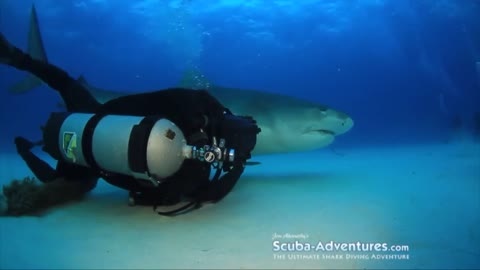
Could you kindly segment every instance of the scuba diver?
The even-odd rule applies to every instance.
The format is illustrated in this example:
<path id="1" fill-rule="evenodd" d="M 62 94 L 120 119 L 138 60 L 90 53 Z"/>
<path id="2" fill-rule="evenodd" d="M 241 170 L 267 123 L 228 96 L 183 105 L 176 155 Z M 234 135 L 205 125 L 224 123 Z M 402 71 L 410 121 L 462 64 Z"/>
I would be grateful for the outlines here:
<path id="1" fill-rule="evenodd" d="M 98 103 L 83 85 L 57 66 L 33 58 L 12 44 L 0 32 L 0 63 L 31 73 L 60 93 L 68 112 L 53 112 L 42 129 L 43 139 L 38 142 L 32 142 L 22 137 L 15 137 L 17 151 L 36 177 L 46 186 L 53 185 L 52 191 L 36 191 L 31 193 L 43 198 L 30 199 L 25 191 L 32 188 L 27 184 L 17 182 L 3 189 L 8 205 L 7 214 L 19 215 L 34 211 L 38 208 L 46 208 L 84 194 L 94 188 L 99 178 L 128 191 L 130 204 L 160 206 L 186 202 L 184 206 L 168 212 L 157 212 L 163 215 L 174 215 L 198 208 L 205 202 L 217 202 L 226 196 L 232 189 L 241 175 L 256 143 L 256 137 L 260 130 L 252 116 L 238 116 L 233 114 L 205 90 L 196 90 L 181 88 L 171 88 L 163 90 L 120 97 L 103 104 Z M 58 162 L 55 169 L 31 152 L 32 147 L 42 145 L 42 149 Z M 21 208 L 14 205 L 23 203 L 29 206 Z"/>

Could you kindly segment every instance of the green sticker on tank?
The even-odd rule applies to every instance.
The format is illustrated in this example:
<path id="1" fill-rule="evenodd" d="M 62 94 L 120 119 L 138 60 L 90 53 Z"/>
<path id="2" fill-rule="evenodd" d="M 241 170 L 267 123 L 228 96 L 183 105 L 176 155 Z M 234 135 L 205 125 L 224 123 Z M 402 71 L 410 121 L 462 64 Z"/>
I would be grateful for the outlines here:
<path id="1" fill-rule="evenodd" d="M 66 158 L 70 159 L 72 162 L 76 162 L 76 158 L 75 153 L 77 146 L 77 136 L 75 132 L 64 132 L 63 135 L 63 150 L 65 154 Z"/>

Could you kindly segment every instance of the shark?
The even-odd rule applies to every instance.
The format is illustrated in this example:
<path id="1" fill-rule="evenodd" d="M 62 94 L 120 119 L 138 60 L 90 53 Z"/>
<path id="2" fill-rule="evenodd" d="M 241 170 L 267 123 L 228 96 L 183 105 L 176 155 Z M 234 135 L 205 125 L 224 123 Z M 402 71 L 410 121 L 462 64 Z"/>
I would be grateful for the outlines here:
<path id="1" fill-rule="evenodd" d="M 332 144 L 337 136 L 347 133 L 355 125 L 353 120 L 348 114 L 318 103 L 288 95 L 250 89 L 241 89 L 216 85 L 204 79 L 199 83 L 198 78 L 203 77 L 198 75 L 198 71 L 187 71 L 179 85 L 183 87 L 205 89 L 235 114 L 240 115 L 248 115 L 254 117 L 261 130 L 257 138 L 257 143 L 252 153 L 254 155 L 263 155 L 300 152 L 319 149 Z M 27 52 L 34 58 L 48 62 L 46 51 L 44 47 L 35 6 L 31 7 Z M 128 92 L 116 90 L 110 90 L 97 87 L 89 82 L 81 75 L 78 79 L 99 102 L 104 103 L 110 100 L 121 96 L 139 92 Z M 40 79 L 28 73 L 25 78 L 9 88 L 10 92 L 16 94 L 26 93 L 43 84 Z"/>

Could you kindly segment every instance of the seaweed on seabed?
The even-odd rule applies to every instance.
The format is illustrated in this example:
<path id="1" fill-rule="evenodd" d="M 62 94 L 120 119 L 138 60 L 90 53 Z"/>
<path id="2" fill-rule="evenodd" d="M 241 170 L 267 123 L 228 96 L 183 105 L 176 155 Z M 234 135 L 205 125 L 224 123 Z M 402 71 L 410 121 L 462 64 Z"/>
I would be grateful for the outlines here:
<path id="1" fill-rule="evenodd" d="M 97 180 L 93 179 L 82 181 L 68 181 L 62 178 L 57 178 L 52 181 L 44 183 L 41 183 L 34 178 L 26 177 L 22 180 L 13 180 L 10 184 L 3 187 L 3 191 L 6 202 L 6 215 L 12 216 L 31 215 L 39 215 L 41 211 L 45 211 L 52 207 L 58 206 L 63 204 L 82 199 L 87 192 L 94 188 Z"/>
<path id="2" fill-rule="evenodd" d="M 3 185 L 3 193 L 6 198 L 7 203 L 7 207 L 6 214 L 9 215 L 18 216 L 28 214 L 36 211 L 38 206 L 39 193 L 41 188 L 35 178 L 31 177 L 26 177 L 21 180 L 14 179 L 9 185 Z"/>

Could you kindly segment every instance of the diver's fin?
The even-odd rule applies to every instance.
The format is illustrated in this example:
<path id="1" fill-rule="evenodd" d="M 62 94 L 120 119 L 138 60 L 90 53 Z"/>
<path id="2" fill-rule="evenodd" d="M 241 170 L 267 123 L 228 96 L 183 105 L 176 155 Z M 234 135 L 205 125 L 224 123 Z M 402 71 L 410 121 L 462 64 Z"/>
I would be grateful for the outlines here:
<path id="1" fill-rule="evenodd" d="M 28 41 L 27 52 L 32 58 L 48 62 L 48 61 L 41 34 L 38 21 L 38 18 L 34 4 L 32 4 L 30 16 L 30 20 L 28 36 Z M 42 85 L 42 81 L 38 78 L 30 74 L 28 74 L 23 80 L 9 87 L 8 90 L 10 93 L 19 94 L 25 93 L 30 91 L 39 86 Z"/>
<path id="2" fill-rule="evenodd" d="M 194 89 L 208 89 L 212 86 L 211 82 L 197 69 L 196 68 L 185 71 L 179 85 L 180 87 Z"/>
<path id="3" fill-rule="evenodd" d="M 12 57 L 12 53 L 14 49 L 12 44 L 8 41 L 4 35 L 0 32 L 0 63 L 5 64 L 9 64 L 10 62 Z"/>
<path id="4" fill-rule="evenodd" d="M 252 161 L 247 161 L 246 164 L 248 166 L 260 165 L 261 163 L 262 162 Z"/>

